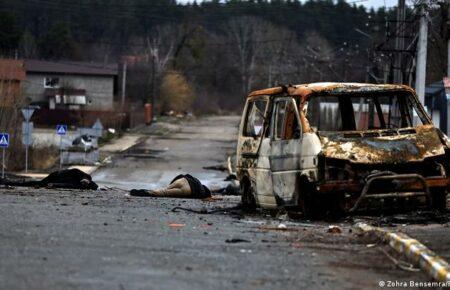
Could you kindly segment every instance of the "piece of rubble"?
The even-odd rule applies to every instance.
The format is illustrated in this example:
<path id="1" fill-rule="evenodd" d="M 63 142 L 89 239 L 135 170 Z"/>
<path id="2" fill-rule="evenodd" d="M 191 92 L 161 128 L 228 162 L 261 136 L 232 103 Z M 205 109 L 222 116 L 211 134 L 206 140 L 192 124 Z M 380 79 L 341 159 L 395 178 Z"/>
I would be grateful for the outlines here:
<path id="1" fill-rule="evenodd" d="M 225 242 L 228 243 L 250 243 L 250 241 L 248 240 L 243 239 L 239 238 L 233 238 L 231 239 L 226 239 Z"/>
<path id="2" fill-rule="evenodd" d="M 169 227 L 174 228 L 181 228 L 185 226 L 185 224 L 177 223 L 169 223 Z"/>
<path id="3" fill-rule="evenodd" d="M 331 224 L 328 228 L 327 232 L 329 233 L 338 234 L 342 233 L 342 229 L 340 227 L 332 225 Z"/>

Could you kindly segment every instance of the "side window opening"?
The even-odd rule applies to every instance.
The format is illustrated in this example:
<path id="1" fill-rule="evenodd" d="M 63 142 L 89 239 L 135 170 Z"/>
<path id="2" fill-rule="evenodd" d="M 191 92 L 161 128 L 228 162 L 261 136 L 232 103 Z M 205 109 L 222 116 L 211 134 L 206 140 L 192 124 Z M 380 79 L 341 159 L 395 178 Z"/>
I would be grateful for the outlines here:
<path id="1" fill-rule="evenodd" d="M 264 119 L 264 115 L 267 105 L 267 101 L 259 99 L 261 100 L 251 101 L 248 106 L 243 134 L 245 136 L 249 136 L 256 137 L 261 135 L 263 131 Z"/>
<path id="2" fill-rule="evenodd" d="M 413 115 L 417 113 L 417 109 L 410 99 L 410 96 L 404 93 L 379 93 L 371 95 L 353 95 L 351 96 L 343 94 L 338 96 L 317 96 L 310 98 L 306 106 L 306 116 L 311 127 L 317 131 L 360 131 L 378 129 L 391 129 L 413 127 Z"/>
<path id="3" fill-rule="evenodd" d="M 301 130 L 297 114 L 295 107 L 295 103 L 291 100 L 284 100 L 276 103 L 274 114 L 273 124 L 273 136 L 274 140 L 284 140 L 299 139 L 301 135 Z"/>

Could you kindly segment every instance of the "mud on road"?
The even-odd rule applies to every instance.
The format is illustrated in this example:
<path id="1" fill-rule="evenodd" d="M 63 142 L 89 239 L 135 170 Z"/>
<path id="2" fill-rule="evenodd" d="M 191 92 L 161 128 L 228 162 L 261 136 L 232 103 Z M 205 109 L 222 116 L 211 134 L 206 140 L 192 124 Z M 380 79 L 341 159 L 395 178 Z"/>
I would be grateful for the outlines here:
<path id="1" fill-rule="evenodd" d="M 214 202 L 186 199 L 165 199 L 129 197 L 127 191 L 111 187 L 153 187 L 167 182 L 175 174 L 189 172 L 199 176 L 211 186 L 220 186 L 226 172 L 203 169 L 221 163 L 234 145 L 232 135 L 238 118 L 209 118 L 192 121 L 172 135 L 150 136 L 133 149 L 140 150 L 166 150 L 157 152 L 149 151 L 154 158 L 117 155 L 111 164 L 94 175 L 94 180 L 110 187 L 106 190 L 88 191 L 21 188 L 0 189 L 0 289 L 303 289 L 379 289 L 379 281 L 430 281 L 424 273 L 404 271 L 397 267 L 381 250 L 390 251 L 385 245 L 358 235 L 352 228 L 355 219 L 379 223 L 379 217 L 352 217 L 337 221 L 290 221 L 284 216 L 274 217 L 264 212 L 249 214 L 236 210 L 226 210 L 212 214 L 200 214 L 184 211 L 171 211 L 175 207 L 203 209 L 233 208 L 239 204 L 239 196 L 226 196 Z M 433 248 L 447 258 L 449 229 L 447 219 L 412 223 L 397 216 L 397 220 L 390 220 L 381 225 L 405 232 L 412 236 L 421 235 Z M 338 226 L 340 230 L 329 230 L 330 225 Z"/>

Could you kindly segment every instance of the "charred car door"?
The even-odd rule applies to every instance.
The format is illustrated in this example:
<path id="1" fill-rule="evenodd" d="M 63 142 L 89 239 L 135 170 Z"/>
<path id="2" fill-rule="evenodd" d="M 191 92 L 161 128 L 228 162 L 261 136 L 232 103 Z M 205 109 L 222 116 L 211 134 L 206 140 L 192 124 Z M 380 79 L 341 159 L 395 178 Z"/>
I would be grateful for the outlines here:
<path id="1" fill-rule="evenodd" d="M 276 203 L 272 193 L 272 188 L 270 174 L 270 170 L 268 158 L 270 151 L 270 140 L 268 128 L 268 119 L 267 119 L 270 96 L 264 95 L 248 101 L 245 109 L 245 113 L 241 123 L 240 134 L 238 142 L 238 152 L 237 167 L 245 176 L 239 176 L 240 180 L 247 178 L 250 183 L 252 193 L 260 206 L 267 208 L 276 207 Z"/>
<path id="2" fill-rule="evenodd" d="M 296 205 L 295 195 L 299 173 L 301 169 L 301 153 L 302 131 L 297 104 L 294 98 L 290 97 L 277 98 L 274 102 L 271 124 L 270 167 L 272 178 L 273 194 L 279 206 L 288 205 Z"/>

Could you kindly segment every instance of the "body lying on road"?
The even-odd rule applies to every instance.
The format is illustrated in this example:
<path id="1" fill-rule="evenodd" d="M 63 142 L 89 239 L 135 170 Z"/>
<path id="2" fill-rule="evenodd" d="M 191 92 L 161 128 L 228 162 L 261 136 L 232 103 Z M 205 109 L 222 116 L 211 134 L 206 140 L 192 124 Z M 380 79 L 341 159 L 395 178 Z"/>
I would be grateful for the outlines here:
<path id="1" fill-rule="evenodd" d="M 130 195 L 135 196 L 167 197 L 194 198 L 202 199 L 206 198 L 211 197 L 211 193 L 209 189 L 204 185 L 196 178 L 188 174 L 184 175 L 179 175 L 174 178 L 171 182 L 168 187 L 154 190 L 136 189 L 131 190 Z"/>
<path id="2" fill-rule="evenodd" d="M 41 180 L 10 180 L 4 179 L 0 181 L 0 184 L 10 186 L 21 186 L 44 187 L 62 188 L 79 189 L 87 189 L 96 190 L 99 186 L 94 182 L 92 181 L 92 177 L 88 174 L 78 169 L 66 169 L 68 170 L 63 170 L 52 172 L 48 176 Z"/>

